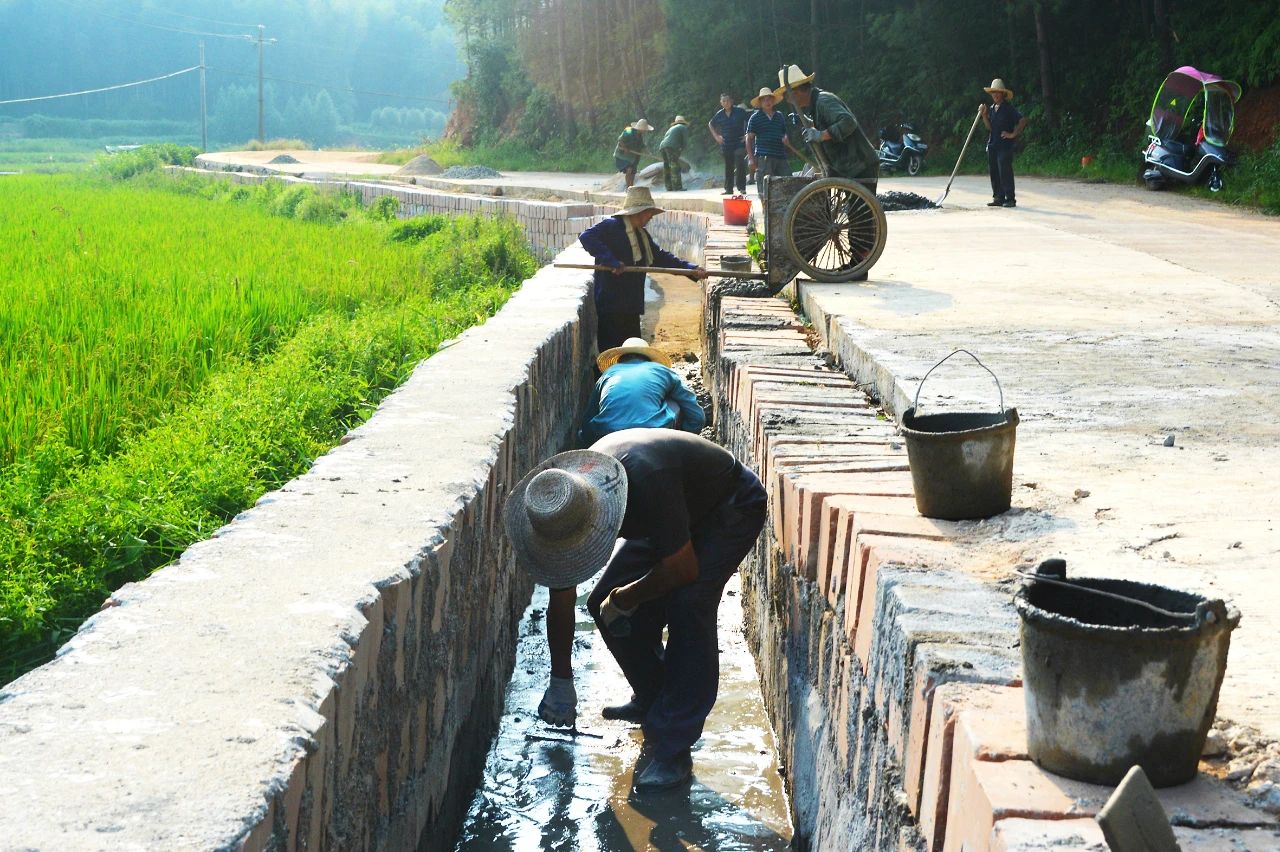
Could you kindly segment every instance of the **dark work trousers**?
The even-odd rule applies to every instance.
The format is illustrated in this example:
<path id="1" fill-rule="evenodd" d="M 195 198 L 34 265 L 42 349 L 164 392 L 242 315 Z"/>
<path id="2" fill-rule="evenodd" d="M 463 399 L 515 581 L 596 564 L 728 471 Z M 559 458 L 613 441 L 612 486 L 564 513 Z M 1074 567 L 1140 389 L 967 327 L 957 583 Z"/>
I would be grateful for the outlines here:
<path id="1" fill-rule="evenodd" d="M 759 156 L 757 160 L 757 169 L 755 177 L 758 194 L 763 198 L 764 194 L 764 179 L 769 176 L 789 176 L 791 172 L 787 158 L 774 156 Z"/>
<path id="2" fill-rule="evenodd" d="M 1002 146 L 1000 147 L 989 147 L 987 151 L 993 199 L 997 201 L 1016 201 L 1015 194 L 1015 182 L 1013 168 L 1013 151 L 1012 146 Z"/>
<path id="3" fill-rule="evenodd" d="M 693 528 L 691 537 L 699 568 L 696 581 L 639 607 L 630 619 L 632 633 L 625 637 L 613 637 L 600 621 L 600 605 L 611 590 L 645 576 L 659 561 L 648 539 L 629 539 L 618 549 L 588 599 L 588 606 L 608 647 L 629 682 L 638 703 L 649 708 L 643 726 L 646 744 L 655 758 L 667 760 L 687 751 L 699 738 L 718 693 L 719 655 L 716 617 L 724 585 L 753 548 L 765 521 L 767 496 L 757 476 L 740 465 L 739 486 L 729 498 Z M 669 638 L 664 649 L 661 635 L 665 626 Z"/>
<path id="4" fill-rule="evenodd" d="M 661 151 L 664 169 L 664 183 L 666 191 L 683 191 L 681 168 L 679 157 L 679 152 L 664 147 Z"/>
<path id="5" fill-rule="evenodd" d="M 597 313 L 597 344 L 598 352 L 603 352 L 608 349 L 621 346 L 627 338 L 636 337 L 641 337 L 641 314 L 613 313 Z"/>
<path id="6" fill-rule="evenodd" d="M 745 194 L 747 181 L 747 164 L 745 147 L 739 147 L 730 152 L 722 150 L 722 155 L 724 162 L 724 189 L 732 191 L 736 186 L 737 192 Z"/>

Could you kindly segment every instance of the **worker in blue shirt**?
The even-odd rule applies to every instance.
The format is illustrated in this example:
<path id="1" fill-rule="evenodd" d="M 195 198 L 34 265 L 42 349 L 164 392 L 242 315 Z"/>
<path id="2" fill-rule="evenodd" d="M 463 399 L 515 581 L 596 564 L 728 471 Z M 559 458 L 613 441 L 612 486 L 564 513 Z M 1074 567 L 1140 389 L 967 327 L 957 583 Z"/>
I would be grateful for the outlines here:
<path id="1" fill-rule="evenodd" d="M 596 384 L 578 437 L 580 446 L 589 446 L 610 433 L 630 428 L 676 428 L 696 434 L 705 426 L 705 415 L 695 396 L 671 367 L 671 361 L 665 354 L 651 347 L 642 338 L 630 338 L 623 345 L 600 353 L 596 363 L 602 374 Z"/>

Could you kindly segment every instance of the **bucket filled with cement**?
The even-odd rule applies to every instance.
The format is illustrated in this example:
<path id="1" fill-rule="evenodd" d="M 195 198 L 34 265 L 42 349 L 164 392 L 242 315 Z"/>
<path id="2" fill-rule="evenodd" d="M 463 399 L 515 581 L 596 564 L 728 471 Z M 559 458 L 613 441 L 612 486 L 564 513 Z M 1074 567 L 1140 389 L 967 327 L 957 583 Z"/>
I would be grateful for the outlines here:
<path id="1" fill-rule="evenodd" d="M 1013 463 L 1018 415 L 1015 408 L 1005 409 L 999 379 L 969 351 L 961 349 L 954 351 L 932 366 L 920 382 L 913 406 L 904 412 L 901 429 L 906 444 L 918 512 L 927 517 L 949 520 L 967 520 L 987 518 L 1007 511 L 1011 504 Z M 999 396 L 999 408 L 992 412 L 946 412 L 923 415 L 919 413 L 920 391 L 931 373 L 953 356 L 961 353 L 968 355 L 993 377 Z"/>
<path id="2" fill-rule="evenodd" d="M 1116 786 L 1134 764 L 1141 766 L 1155 787 L 1172 786 L 1190 781 L 1196 774 L 1204 743 L 1215 716 L 1219 692 L 1225 673 L 1231 632 L 1239 624 L 1240 612 L 1221 600 L 1136 581 L 1090 578 L 1067 579 L 1064 560 L 1048 560 L 1026 578 L 1014 599 L 1020 616 L 1029 757 L 1044 769 L 1071 779 Z"/>

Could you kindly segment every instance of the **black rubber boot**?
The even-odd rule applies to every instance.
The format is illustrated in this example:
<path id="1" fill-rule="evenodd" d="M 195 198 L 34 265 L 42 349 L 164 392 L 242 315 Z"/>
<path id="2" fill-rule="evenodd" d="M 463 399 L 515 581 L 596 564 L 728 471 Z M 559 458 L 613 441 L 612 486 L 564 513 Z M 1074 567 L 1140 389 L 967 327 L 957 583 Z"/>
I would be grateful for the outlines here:
<path id="1" fill-rule="evenodd" d="M 633 698 L 625 704 L 603 707 L 601 713 L 603 718 L 611 720 L 620 720 L 638 724 L 642 723 L 647 715 L 648 710 Z"/>

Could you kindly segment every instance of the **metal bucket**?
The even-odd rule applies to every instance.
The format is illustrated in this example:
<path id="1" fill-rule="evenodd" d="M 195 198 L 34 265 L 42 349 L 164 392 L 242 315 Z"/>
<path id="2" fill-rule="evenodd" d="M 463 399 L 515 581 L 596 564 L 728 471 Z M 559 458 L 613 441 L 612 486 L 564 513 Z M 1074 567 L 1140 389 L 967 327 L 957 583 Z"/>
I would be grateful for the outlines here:
<path id="1" fill-rule="evenodd" d="M 1002 388 L 997 377 L 970 352 L 961 349 L 954 351 L 930 368 L 918 387 L 914 405 L 903 414 L 901 430 L 905 438 L 918 512 L 927 517 L 951 520 L 966 520 L 992 517 L 1008 510 L 1011 504 L 1012 474 L 1018 414 L 1015 408 L 1004 409 Z M 958 353 L 966 353 L 993 376 L 999 393 L 999 411 L 992 413 L 943 413 L 924 415 L 918 414 L 920 390 L 933 370 Z"/>
<path id="2" fill-rule="evenodd" d="M 1040 767 L 1065 777 L 1105 785 L 1117 785 L 1133 765 L 1140 765 L 1155 787 L 1173 786 L 1193 779 L 1215 713 L 1220 686 L 1224 678 L 1231 632 L 1241 619 L 1238 610 L 1217 599 L 1134 581 L 1087 578 L 1066 581 L 1064 560 L 1047 560 L 1027 579 L 1014 598 L 1020 617 L 1029 755 Z"/>

